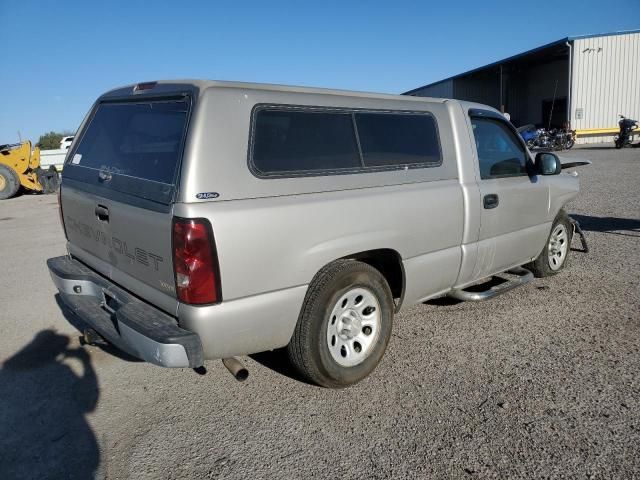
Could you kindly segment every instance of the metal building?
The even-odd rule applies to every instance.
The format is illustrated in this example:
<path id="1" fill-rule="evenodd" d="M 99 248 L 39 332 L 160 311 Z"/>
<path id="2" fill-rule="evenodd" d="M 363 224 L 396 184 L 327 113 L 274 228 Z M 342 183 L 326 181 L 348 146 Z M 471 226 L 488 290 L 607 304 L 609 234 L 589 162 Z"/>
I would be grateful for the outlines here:
<path id="1" fill-rule="evenodd" d="M 568 37 L 485 66 L 406 92 L 407 95 L 453 98 L 487 104 L 510 114 L 512 123 L 518 126 L 528 124 L 539 126 L 560 128 L 567 124 L 577 131 L 578 143 L 610 142 L 617 130 L 618 114 L 640 120 L 640 30 L 603 34 Z"/>

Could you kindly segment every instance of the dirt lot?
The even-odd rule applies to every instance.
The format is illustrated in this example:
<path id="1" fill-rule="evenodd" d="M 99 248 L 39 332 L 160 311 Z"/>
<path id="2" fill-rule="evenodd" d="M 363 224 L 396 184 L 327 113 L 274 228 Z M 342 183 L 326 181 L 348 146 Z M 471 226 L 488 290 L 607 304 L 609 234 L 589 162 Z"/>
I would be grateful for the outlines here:
<path id="1" fill-rule="evenodd" d="M 353 388 L 335 391 L 314 387 L 291 378 L 276 353 L 245 359 L 251 374 L 247 383 L 236 383 L 219 362 L 208 362 L 209 373 L 202 377 L 190 370 L 165 370 L 94 347 L 79 346 L 76 319 L 60 310 L 44 261 L 66 251 L 54 196 L 25 196 L 0 203 L 0 478 L 323 478 L 632 478 L 640 476 L 640 187 L 640 149 L 591 148 L 571 151 L 567 156 L 592 158 L 593 166 L 581 168 L 582 194 L 567 209 L 583 225 L 592 251 L 588 254 L 573 251 L 567 271 L 553 278 L 537 281 L 481 304 L 435 301 L 408 309 L 397 317 L 393 338 L 385 358 L 373 376 Z"/>

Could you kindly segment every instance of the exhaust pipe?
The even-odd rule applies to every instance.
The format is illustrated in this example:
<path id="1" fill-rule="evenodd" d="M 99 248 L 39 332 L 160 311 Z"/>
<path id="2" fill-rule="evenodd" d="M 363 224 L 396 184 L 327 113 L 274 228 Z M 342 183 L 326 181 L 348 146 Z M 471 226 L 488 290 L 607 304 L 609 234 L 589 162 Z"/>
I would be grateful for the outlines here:
<path id="1" fill-rule="evenodd" d="M 249 374 L 246 368 L 240 360 L 234 357 L 222 359 L 222 362 L 227 369 L 233 376 L 237 380 L 241 382 L 246 380 Z"/>
<path id="2" fill-rule="evenodd" d="M 108 345 L 108 343 L 98 332 L 91 328 L 85 328 L 82 332 L 82 336 L 80 337 L 80 341 L 81 345 L 101 346 Z"/>

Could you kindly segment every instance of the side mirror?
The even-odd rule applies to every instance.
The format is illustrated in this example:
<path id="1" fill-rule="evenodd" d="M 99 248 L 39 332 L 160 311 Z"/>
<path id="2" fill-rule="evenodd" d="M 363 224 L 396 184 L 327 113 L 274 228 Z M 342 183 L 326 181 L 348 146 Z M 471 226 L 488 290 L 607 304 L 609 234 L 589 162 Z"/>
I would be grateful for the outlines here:
<path id="1" fill-rule="evenodd" d="M 562 165 L 560 159 L 554 153 L 546 152 L 541 152 L 536 155 L 535 160 L 535 165 L 537 173 L 543 175 L 556 175 L 560 173 L 562 169 Z"/>

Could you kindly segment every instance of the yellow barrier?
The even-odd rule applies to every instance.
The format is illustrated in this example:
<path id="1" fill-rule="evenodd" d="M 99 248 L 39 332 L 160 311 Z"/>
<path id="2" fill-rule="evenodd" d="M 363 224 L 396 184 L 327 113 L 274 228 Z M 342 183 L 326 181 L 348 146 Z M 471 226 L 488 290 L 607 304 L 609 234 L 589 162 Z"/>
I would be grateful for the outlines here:
<path id="1" fill-rule="evenodd" d="M 619 132 L 619 128 L 598 128 L 596 129 L 588 129 L 576 130 L 576 136 L 602 135 L 610 134 L 615 134 Z"/>

